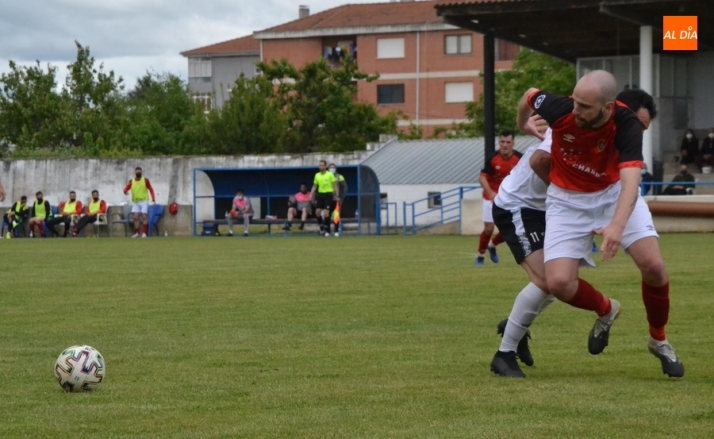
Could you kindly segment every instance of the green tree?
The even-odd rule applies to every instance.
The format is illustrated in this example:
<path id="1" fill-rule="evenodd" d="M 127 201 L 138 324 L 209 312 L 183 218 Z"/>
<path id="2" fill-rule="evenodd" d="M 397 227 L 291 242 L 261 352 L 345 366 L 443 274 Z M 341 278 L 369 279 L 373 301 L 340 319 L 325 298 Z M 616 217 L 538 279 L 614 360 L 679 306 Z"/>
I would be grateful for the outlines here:
<path id="1" fill-rule="evenodd" d="M 497 133 L 503 130 L 516 130 L 516 116 L 518 102 L 528 88 L 535 87 L 555 93 L 565 95 L 571 94 L 576 82 L 576 76 L 575 67 L 569 63 L 538 52 L 527 50 L 521 50 L 514 60 L 512 69 L 495 73 L 496 107 L 495 128 Z M 482 136 L 484 132 L 484 121 L 483 92 L 478 101 L 467 104 L 466 109 L 466 115 L 470 122 L 459 125 L 452 131 L 446 132 L 446 136 L 457 137 L 471 137 Z"/>
<path id="2" fill-rule="evenodd" d="M 61 140 L 62 136 L 57 123 L 61 113 L 61 99 L 57 91 L 56 68 L 48 65 L 46 71 L 41 66 L 38 60 L 35 65 L 27 67 L 18 66 L 15 62 L 9 61 L 10 72 L 0 75 L 0 147 L 5 149 L 11 145 L 20 148 L 30 149 L 51 147 L 58 144 Z"/>
<path id="3" fill-rule="evenodd" d="M 360 71 L 355 61 L 345 60 L 339 68 L 332 67 L 324 60 L 307 64 L 303 69 L 298 70 L 285 60 L 260 63 L 259 67 L 267 79 L 278 84 L 276 92 L 291 122 L 285 140 L 286 151 L 295 152 L 326 151 L 349 151 L 363 149 L 367 142 L 378 140 L 380 134 L 389 133 L 396 133 L 396 119 L 395 115 L 381 116 L 375 106 L 355 101 L 359 81 L 370 82 L 378 79 L 378 75 L 369 75 Z"/>
<path id="4" fill-rule="evenodd" d="M 263 76 L 248 79 L 241 75 L 232 86 L 229 98 L 224 104 L 220 111 L 211 111 L 208 116 L 207 129 L 208 144 L 210 153 L 225 154 L 255 154 L 279 152 L 284 151 L 284 141 L 288 128 L 288 116 L 283 110 L 282 101 L 276 96 L 272 82 Z"/>

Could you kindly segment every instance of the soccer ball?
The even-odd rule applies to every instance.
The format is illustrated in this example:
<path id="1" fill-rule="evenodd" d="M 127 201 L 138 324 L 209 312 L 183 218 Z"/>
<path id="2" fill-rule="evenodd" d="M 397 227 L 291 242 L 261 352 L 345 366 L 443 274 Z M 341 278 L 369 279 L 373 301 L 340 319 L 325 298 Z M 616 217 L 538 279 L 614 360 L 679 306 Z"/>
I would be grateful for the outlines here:
<path id="1" fill-rule="evenodd" d="M 67 348 L 61 353 L 56 362 L 54 370 L 59 384 L 66 392 L 78 392 L 95 390 L 99 387 L 105 376 L 105 364 L 103 356 L 94 348 L 86 345 L 78 345 Z"/>

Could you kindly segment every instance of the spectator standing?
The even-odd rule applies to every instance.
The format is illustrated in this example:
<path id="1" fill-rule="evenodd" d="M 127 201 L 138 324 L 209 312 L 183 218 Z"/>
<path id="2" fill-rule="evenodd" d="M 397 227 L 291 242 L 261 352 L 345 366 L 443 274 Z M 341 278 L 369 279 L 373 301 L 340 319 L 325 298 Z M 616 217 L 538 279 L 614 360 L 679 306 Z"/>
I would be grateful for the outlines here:
<path id="1" fill-rule="evenodd" d="M 22 224 L 29 215 L 29 209 L 27 206 L 27 197 L 23 195 L 20 200 L 13 204 L 13 206 L 6 213 L 3 218 L 8 225 L 8 231 L 5 237 L 11 239 L 16 228 Z"/>
<path id="2" fill-rule="evenodd" d="M 692 129 L 687 129 L 685 135 L 683 139 L 680 147 L 681 159 L 680 164 L 686 164 L 695 163 L 696 156 L 699 154 L 699 142 L 697 138 Z"/>
<path id="3" fill-rule="evenodd" d="M 680 169 L 680 174 L 674 177 L 670 185 L 668 185 L 663 194 L 666 195 L 688 195 L 687 189 L 694 189 L 694 185 L 695 179 L 693 175 L 688 172 L 688 168 L 686 165 L 682 165 Z M 675 184 L 677 183 L 693 183 L 691 184 Z"/>
<path id="4" fill-rule="evenodd" d="M 43 193 L 39 190 L 36 194 L 36 200 L 33 204 L 30 213 L 29 227 L 30 231 L 30 239 L 34 236 L 42 236 L 41 232 L 45 222 L 52 218 L 52 212 L 50 204 L 48 201 L 43 199 Z M 33 227 L 38 231 L 33 233 Z"/>
<path id="5" fill-rule="evenodd" d="M 335 177 L 338 185 L 339 191 L 338 191 L 341 200 L 345 200 L 344 199 L 347 193 L 348 187 L 345 179 L 343 175 L 339 174 L 337 171 L 337 167 L 333 162 L 329 166 L 329 170 Z M 340 226 L 339 220 L 335 225 L 335 236 L 339 236 Z"/>
<path id="6" fill-rule="evenodd" d="M 706 165 L 710 166 L 714 166 L 714 128 L 710 128 L 707 137 L 702 142 L 700 153 L 696 158 L 696 165 L 700 172 L 702 172 L 702 168 Z"/>
<path id="7" fill-rule="evenodd" d="M 72 232 L 73 236 L 78 236 L 84 227 L 89 224 L 96 222 L 99 216 L 106 214 L 107 208 L 105 201 L 99 198 L 99 194 L 97 190 L 92 190 L 92 199 L 86 208 L 85 212 L 77 222 Z"/>
<path id="8" fill-rule="evenodd" d="M 141 166 L 135 169 L 135 178 L 129 181 L 123 191 L 126 195 L 130 190 L 133 204 L 132 210 L 135 229 L 135 233 L 131 238 L 136 238 L 140 236 L 141 231 L 141 238 L 146 238 L 148 231 L 148 216 L 149 194 L 151 197 L 151 201 L 155 204 L 155 192 L 149 180 L 143 176 Z M 143 232 L 140 228 L 140 214 L 143 225 Z"/>
<path id="9" fill-rule="evenodd" d="M 250 219 L 253 215 L 253 211 L 251 203 L 249 199 L 245 197 L 242 189 L 238 189 L 232 203 L 232 208 L 230 212 L 227 212 L 225 217 L 229 228 L 229 232 L 228 236 L 233 236 L 233 220 L 243 220 L 244 226 L 244 236 L 249 236 L 249 223 Z"/>
<path id="10" fill-rule="evenodd" d="M 311 199 L 316 201 L 316 210 L 315 214 L 320 228 L 320 233 L 326 237 L 330 237 L 330 220 L 329 222 L 331 207 L 333 201 L 339 201 L 339 189 L 337 181 L 335 177 L 332 173 L 327 171 L 327 164 L 325 160 L 319 161 L 319 172 L 315 175 L 311 192 Z M 324 219 L 322 214 L 324 210 Z M 327 220 L 325 225 L 325 218 Z"/>
<path id="11" fill-rule="evenodd" d="M 312 215 L 312 209 L 311 194 L 308 192 L 306 183 L 301 183 L 300 186 L 299 192 L 289 198 L 288 205 L 288 220 L 283 229 L 288 231 L 291 230 L 293 219 L 300 214 L 301 216 L 301 222 L 298 230 L 303 230 L 308 216 Z"/>
<path id="12" fill-rule="evenodd" d="M 73 217 L 79 217 L 82 211 L 82 203 L 76 200 L 76 191 L 70 191 L 69 196 L 69 200 L 65 202 L 61 205 L 61 210 L 58 216 L 52 218 L 46 221 L 46 225 L 53 236 L 57 237 L 59 233 L 56 228 L 57 225 L 64 224 L 64 230 L 63 237 L 67 237 Z"/>

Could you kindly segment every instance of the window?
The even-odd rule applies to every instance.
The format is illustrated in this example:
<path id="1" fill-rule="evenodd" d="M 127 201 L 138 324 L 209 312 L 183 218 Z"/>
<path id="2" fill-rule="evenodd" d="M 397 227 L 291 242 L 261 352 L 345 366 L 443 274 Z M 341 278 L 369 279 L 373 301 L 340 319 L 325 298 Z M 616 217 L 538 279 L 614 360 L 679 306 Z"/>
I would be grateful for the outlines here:
<path id="1" fill-rule="evenodd" d="M 473 82 L 466 82 L 464 83 L 449 83 L 445 84 L 445 103 L 455 103 L 474 102 L 474 87 Z"/>
<path id="2" fill-rule="evenodd" d="M 377 102 L 379 104 L 404 104 L 405 100 L 405 88 L 404 84 L 397 84 L 393 85 L 377 85 L 377 95 L 378 93 Z"/>
<path id="3" fill-rule="evenodd" d="M 441 193 L 439 192 L 428 192 L 427 196 L 429 197 L 428 200 L 428 208 L 433 208 L 438 207 L 442 205 L 441 200 Z"/>
<path id="4" fill-rule="evenodd" d="M 445 54 L 449 55 L 468 54 L 472 53 L 472 35 L 452 35 L 445 37 Z"/>
<path id="5" fill-rule="evenodd" d="M 210 58 L 189 58 L 189 83 L 204 83 L 211 82 L 212 71 Z"/>
<path id="6" fill-rule="evenodd" d="M 405 58 L 405 45 L 404 38 L 393 38 L 389 39 L 377 39 L 377 59 Z"/>

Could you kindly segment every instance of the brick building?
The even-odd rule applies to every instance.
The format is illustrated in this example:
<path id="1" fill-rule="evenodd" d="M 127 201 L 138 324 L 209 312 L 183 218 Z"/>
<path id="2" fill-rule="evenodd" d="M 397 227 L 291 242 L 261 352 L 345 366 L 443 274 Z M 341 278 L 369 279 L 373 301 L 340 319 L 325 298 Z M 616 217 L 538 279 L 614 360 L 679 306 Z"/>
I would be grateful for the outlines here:
<path id="1" fill-rule="evenodd" d="M 482 89 L 480 74 L 483 64 L 483 35 L 446 24 L 435 12 L 436 1 L 397 2 L 344 5 L 311 15 L 305 6 L 301 6 L 297 20 L 257 32 L 253 36 L 259 47 L 258 59 L 265 61 L 286 59 L 298 68 L 324 57 L 337 64 L 340 56 L 356 57 L 361 70 L 371 74 L 379 73 L 380 79 L 371 83 L 360 83 L 357 100 L 376 104 L 383 114 L 393 111 L 401 111 L 409 120 L 400 122 L 403 127 L 413 123 L 423 127 L 425 135 L 429 135 L 436 126 L 448 126 L 465 120 L 465 104 L 477 99 Z M 496 69 L 509 69 L 520 47 L 506 42 L 496 42 Z M 222 44 L 182 53 L 189 58 L 206 56 Z"/>

